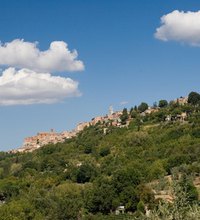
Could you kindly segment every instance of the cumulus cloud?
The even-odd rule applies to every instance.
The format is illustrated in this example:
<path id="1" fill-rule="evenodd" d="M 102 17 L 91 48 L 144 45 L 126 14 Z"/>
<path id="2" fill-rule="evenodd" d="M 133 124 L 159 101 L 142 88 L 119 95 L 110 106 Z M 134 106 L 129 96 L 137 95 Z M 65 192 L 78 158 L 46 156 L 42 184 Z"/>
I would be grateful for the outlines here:
<path id="1" fill-rule="evenodd" d="M 0 65 L 8 66 L 12 67 L 21 68 L 27 68 L 35 71 L 44 72 L 72 71 L 79 71 L 84 70 L 84 66 L 83 61 L 77 60 L 78 54 L 76 50 L 70 51 L 66 42 L 62 41 L 53 41 L 50 45 L 49 49 L 44 51 L 40 51 L 37 46 L 39 45 L 35 42 L 34 43 L 30 42 L 26 42 L 23 40 L 17 39 L 10 42 L 4 44 L 0 43 Z"/>
<path id="2" fill-rule="evenodd" d="M 31 70 L 27 69 L 16 70 L 15 68 L 9 68 L 4 70 L 0 78 L 0 105 L 18 105 L 37 104 L 42 103 L 49 104 L 61 101 L 67 97 L 73 97 L 81 95 L 78 89 L 78 82 L 74 81 L 71 79 L 57 76 L 53 76 L 48 73 L 37 73 Z"/>
<path id="3" fill-rule="evenodd" d="M 155 37 L 160 40 L 167 41 L 171 40 L 178 41 L 185 43 L 187 43 L 194 46 L 200 46 L 200 11 L 194 12 L 189 11 L 187 12 L 176 10 L 172 12 L 161 17 L 161 25 L 160 27 L 156 29 Z"/>

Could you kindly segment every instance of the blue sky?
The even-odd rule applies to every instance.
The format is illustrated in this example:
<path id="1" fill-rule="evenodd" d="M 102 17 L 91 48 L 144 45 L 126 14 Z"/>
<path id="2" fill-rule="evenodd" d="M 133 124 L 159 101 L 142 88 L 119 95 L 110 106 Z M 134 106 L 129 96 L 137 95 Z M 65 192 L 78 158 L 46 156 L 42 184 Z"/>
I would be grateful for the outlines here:
<path id="1" fill-rule="evenodd" d="M 37 48 L 41 51 L 47 50 L 52 41 L 62 41 L 67 43 L 69 51 L 77 50 L 78 54 L 77 60 L 82 61 L 85 69 L 81 71 L 55 70 L 51 71 L 51 77 L 58 76 L 64 78 L 68 77 L 80 84 L 78 88 L 82 95 L 78 97 L 65 98 L 60 102 L 56 102 L 52 104 L 37 104 L 23 105 L 19 104 L 9 105 L 0 105 L 0 150 L 6 150 L 18 147 L 22 144 L 24 137 L 34 135 L 40 131 L 47 131 L 53 128 L 57 131 L 69 130 L 75 127 L 78 122 L 90 120 L 93 116 L 106 114 L 110 104 L 116 110 L 137 105 L 144 101 L 151 105 L 156 101 L 163 99 L 171 100 L 186 95 L 191 91 L 200 92 L 199 86 L 200 78 L 199 70 L 200 66 L 199 58 L 200 54 L 199 42 L 192 42 L 197 38 L 184 37 L 181 31 L 180 37 L 164 32 L 169 41 L 163 41 L 162 36 L 155 38 L 156 29 L 161 26 L 160 20 L 163 15 L 171 14 L 174 10 L 189 12 L 196 12 L 200 10 L 200 2 L 191 0 L 168 0 L 164 1 L 156 0 L 151 1 L 147 0 L 100 0 L 60 0 L 38 1 L 34 0 L 4 1 L 0 0 L 0 40 L 2 44 L 18 39 L 22 39 L 26 42 L 38 42 Z M 11 66 L 19 68 L 0 61 L 2 72 Z M 28 68 L 24 63 L 20 68 Z M 119 104 L 126 101 L 126 105 Z"/>

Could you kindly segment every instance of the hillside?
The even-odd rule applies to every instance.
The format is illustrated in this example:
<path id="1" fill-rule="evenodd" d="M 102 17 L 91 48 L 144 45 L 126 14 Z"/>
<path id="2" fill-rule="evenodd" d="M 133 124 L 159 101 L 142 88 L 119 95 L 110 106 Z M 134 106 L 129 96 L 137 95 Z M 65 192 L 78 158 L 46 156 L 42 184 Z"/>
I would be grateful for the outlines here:
<path id="1" fill-rule="evenodd" d="M 16 220 L 31 219 L 39 220 L 44 219 L 133 219 L 154 219 L 145 215 L 145 209 L 150 211 L 159 217 L 164 214 L 159 212 L 161 198 L 156 197 L 155 191 L 159 192 L 169 190 L 173 201 L 169 204 L 164 200 L 164 206 L 169 210 L 175 206 L 182 210 L 185 216 L 194 214 L 197 218 L 186 218 L 190 219 L 198 219 L 200 212 L 198 206 L 198 198 L 200 166 L 200 107 L 195 103 L 182 104 L 175 102 L 160 107 L 158 111 L 153 111 L 148 114 L 143 114 L 139 108 L 135 108 L 128 111 L 123 111 L 121 118 L 126 126 L 117 127 L 100 122 L 85 128 L 74 137 L 67 139 L 64 143 L 50 144 L 32 152 L 11 154 L 3 152 L 0 153 L 0 219 Z M 126 214 L 115 215 L 119 209 Z M 170 184 L 165 181 L 170 174 Z M 184 119 L 179 116 L 183 114 L 187 115 Z M 178 204 L 177 199 L 184 202 Z M 174 219 L 182 219 L 175 216 Z"/>

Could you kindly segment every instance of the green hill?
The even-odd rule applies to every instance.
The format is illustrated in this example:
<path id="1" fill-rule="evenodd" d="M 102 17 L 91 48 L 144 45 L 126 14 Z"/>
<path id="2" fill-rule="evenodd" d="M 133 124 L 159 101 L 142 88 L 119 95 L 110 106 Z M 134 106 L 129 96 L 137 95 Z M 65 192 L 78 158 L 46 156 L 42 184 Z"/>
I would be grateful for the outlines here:
<path id="1" fill-rule="evenodd" d="M 176 103 L 171 103 L 150 114 L 142 115 L 138 109 L 130 110 L 129 115 L 130 123 L 127 127 L 119 128 L 99 123 L 97 125 L 86 128 L 75 137 L 63 143 L 43 147 L 31 153 L 13 154 L 2 152 L 0 154 L 0 219 L 16 220 L 31 219 L 37 220 L 44 219 L 115 219 L 154 219 L 143 214 L 145 207 L 159 217 L 166 215 L 158 211 L 165 208 L 175 210 L 175 204 L 180 212 L 182 209 L 185 216 L 194 214 L 197 218 L 200 213 L 198 206 L 198 190 L 193 183 L 200 174 L 200 105 L 192 104 L 180 105 Z M 162 205 L 159 198 L 155 197 L 155 187 L 160 187 L 160 191 L 167 188 L 168 184 L 164 180 L 166 175 L 171 175 L 172 179 L 171 188 L 172 203 Z M 120 206 L 124 206 L 125 215 L 115 215 L 115 211 Z M 183 121 L 179 117 L 183 112 L 188 116 Z M 177 198 L 183 202 L 178 205 Z M 181 219 L 174 214 L 174 219 Z M 170 120 L 165 119 L 170 115 Z M 158 184 L 152 184 L 156 180 Z"/>

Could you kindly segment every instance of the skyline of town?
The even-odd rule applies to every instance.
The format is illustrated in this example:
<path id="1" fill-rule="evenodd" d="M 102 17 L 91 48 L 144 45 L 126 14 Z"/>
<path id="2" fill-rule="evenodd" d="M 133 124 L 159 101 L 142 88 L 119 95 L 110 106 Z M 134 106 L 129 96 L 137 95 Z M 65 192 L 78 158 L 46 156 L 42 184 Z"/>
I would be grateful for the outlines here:
<path id="1" fill-rule="evenodd" d="M 25 137 L 23 143 L 21 147 L 15 147 L 14 149 L 10 149 L 8 152 L 12 153 L 21 152 L 19 153 L 26 152 L 31 152 L 39 148 L 49 144 L 63 143 L 64 142 L 68 139 L 74 137 L 85 128 L 90 126 L 94 126 L 99 123 L 105 125 L 105 129 L 109 126 L 119 127 L 119 128 L 128 126 L 131 120 L 132 120 L 130 116 L 129 117 L 129 118 L 124 125 L 122 124 L 121 117 L 125 108 L 122 110 L 118 111 L 114 111 L 113 106 L 109 106 L 108 113 L 105 115 L 97 116 L 93 117 L 90 121 L 79 122 L 76 126 L 76 127 L 69 131 L 65 130 L 61 132 L 57 132 L 53 129 L 51 127 L 50 131 L 41 132 L 41 131 L 36 134 L 35 136 Z M 141 116 L 143 116 L 151 114 L 156 112 L 160 109 L 156 103 L 155 102 L 153 106 L 148 106 L 148 108 L 143 112 L 141 112 Z M 184 97 L 182 96 L 178 98 L 173 100 L 169 102 L 178 103 L 181 105 L 183 105 L 187 104 L 188 100 L 188 96 Z M 180 119 L 184 121 L 187 117 L 187 113 L 182 113 L 179 117 L 181 118 Z M 164 119 L 167 121 L 171 121 L 172 119 L 170 115 L 169 115 Z M 106 129 L 102 131 L 106 134 Z M 130 113 L 131 110 L 126 110 Z"/>

